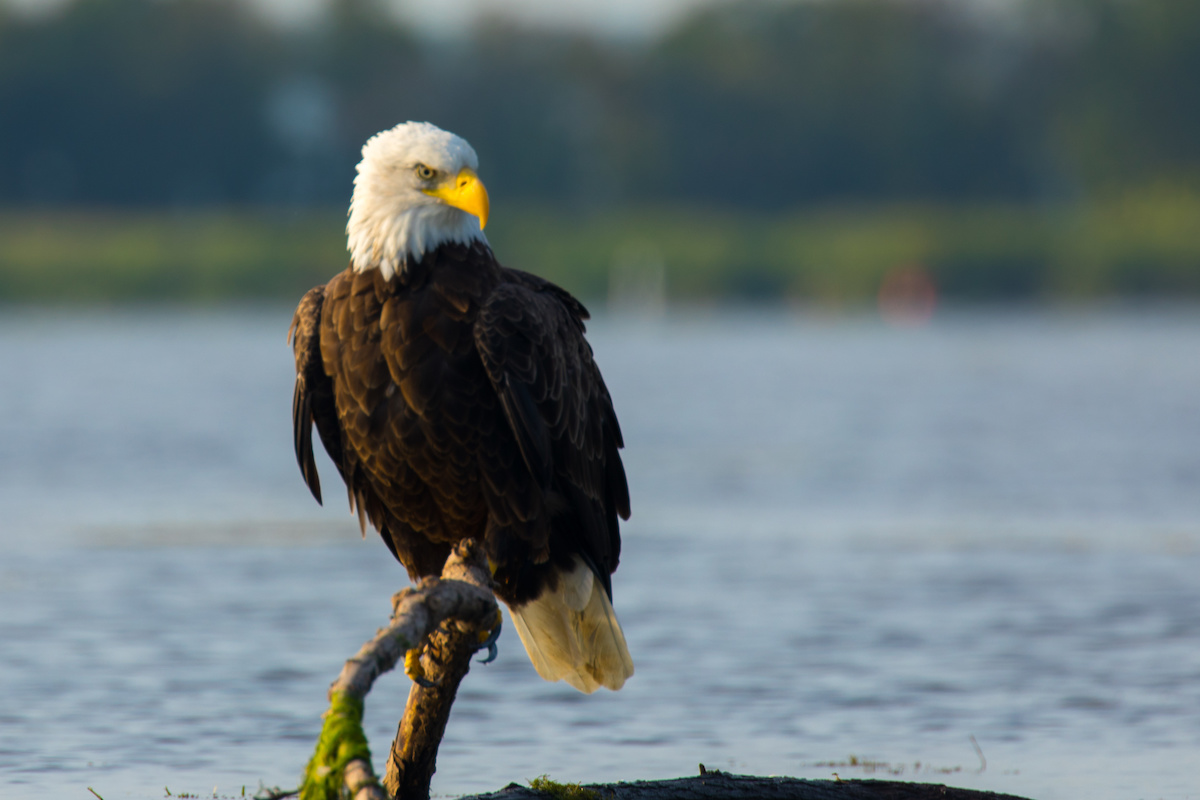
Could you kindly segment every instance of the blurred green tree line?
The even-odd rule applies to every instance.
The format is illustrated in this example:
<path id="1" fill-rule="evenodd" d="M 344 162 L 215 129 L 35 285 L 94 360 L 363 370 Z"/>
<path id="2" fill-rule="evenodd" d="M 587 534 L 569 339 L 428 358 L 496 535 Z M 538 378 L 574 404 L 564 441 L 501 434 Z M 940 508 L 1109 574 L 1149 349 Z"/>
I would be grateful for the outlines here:
<path id="1" fill-rule="evenodd" d="M 493 23 L 453 42 L 423 42 L 368 0 L 336 0 L 319 26 L 294 32 L 267 26 L 228 0 L 75 0 L 54 14 L 35 19 L 0 10 L 0 204 L 127 206 L 262 204 L 344 205 L 360 145 L 372 133 L 406 119 L 428 119 L 468 137 L 480 153 L 492 192 L 507 198 L 591 208 L 631 203 L 683 203 L 720 208 L 784 209 L 829 202 L 1059 201 L 1159 182 L 1200 182 L 1200 3 L 1188 0 L 1031 0 L 992 14 L 953 0 L 840 0 L 836 2 L 740 2 L 695 13 L 655 40 L 625 44 Z"/>
<path id="2" fill-rule="evenodd" d="M 489 236 L 506 261 L 546 275 L 587 296 L 613 295 L 623 270 L 654 274 L 672 297 L 782 297 L 837 305 L 869 299 L 895 270 L 919 266 L 947 296 L 975 299 L 1200 294 L 1200 4 L 1194 0 L 1015 0 L 997 11 L 960 0 L 748 1 L 699 10 L 656 39 L 632 42 L 529 29 L 495 19 L 452 41 L 429 41 L 404 28 L 372 0 L 333 0 L 320 24 L 300 31 L 271 27 L 231 0 L 70 0 L 54 14 L 29 18 L 0 5 L 0 299 L 294 297 L 345 261 L 342 226 L 360 146 L 372 134 L 405 119 L 429 119 L 468 138 L 479 152 L 494 206 Z"/>

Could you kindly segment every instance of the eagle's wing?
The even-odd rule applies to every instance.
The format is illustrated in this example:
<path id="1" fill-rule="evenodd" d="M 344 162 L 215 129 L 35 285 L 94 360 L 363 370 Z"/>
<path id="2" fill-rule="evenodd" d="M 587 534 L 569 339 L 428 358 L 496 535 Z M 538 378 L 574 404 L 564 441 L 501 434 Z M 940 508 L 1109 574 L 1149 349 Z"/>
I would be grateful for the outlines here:
<path id="1" fill-rule="evenodd" d="M 380 533 L 385 543 L 398 559 L 396 548 L 388 531 L 388 520 L 382 503 L 363 475 L 352 448 L 346 446 L 337 411 L 334 383 L 324 367 L 321 344 L 322 312 L 326 301 L 325 286 L 318 286 L 306 293 L 297 307 L 289 333 L 295 354 L 297 374 L 293 398 L 293 429 L 295 454 L 304 479 L 317 501 L 322 503 L 322 493 L 312 445 L 312 429 L 315 425 L 323 445 L 346 485 L 352 512 L 357 510 L 360 526 L 364 532 L 368 518 Z"/>
<path id="2" fill-rule="evenodd" d="M 609 576 L 615 569 L 621 552 L 617 516 L 627 519 L 630 514 L 629 492 L 619 450 L 624 444 L 612 402 L 583 332 L 587 310 L 564 290 L 540 278 L 513 270 L 506 270 L 512 280 L 498 285 L 486 300 L 475 326 L 476 344 L 527 468 L 546 494 L 560 492 L 573 508 L 581 527 L 578 544 L 609 592 Z"/>
<path id="3" fill-rule="evenodd" d="M 312 428 L 315 423 L 326 449 L 339 471 L 343 470 L 344 462 L 340 431 L 336 423 L 337 417 L 332 382 L 323 369 L 319 338 L 321 309 L 324 301 L 324 286 L 318 286 L 306 293 L 297 307 L 288 334 L 293 347 L 296 363 L 296 376 L 292 412 L 295 455 L 304 479 L 319 504 L 323 502 L 320 482 L 312 447 Z"/>
<path id="4" fill-rule="evenodd" d="M 313 452 L 311 429 L 315 426 L 326 450 L 347 487 L 351 511 L 356 512 L 363 533 L 369 520 L 392 553 L 408 570 L 412 579 L 440 572 L 450 549 L 447 543 L 430 541 L 389 510 L 381 491 L 370 479 L 360 452 L 365 445 L 376 446 L 375 457 L 397 459 L 389 447 L 395 444 L 393 431 L 382 437 L 369 428 L 386 409 L 385 393 L 379 384 L 386 383 L 389 374 L 379 346 L 379 336 L 369 334 L 379 310 L 373 306 L 365 309 L 361 290 L 368 278 L 355 279 L 343 272 L 326 286 L 311 289 L 299 303 L 290 331 L 295 354 L 297 374 L 293 400 L 293 428 L 295 452 L 303 477 L 317 500 L 322 501 L 321 488 Z M 339 413 L 336 397 L 338 379 L 350 399 L 347 405 L 359 411 L 369 407 L 369 413 Z M 341 361 L 347 360 L 359 369 L 346 370 Z M 419 510 L 428 512 L 429 501 Z"/>
<path id="5" fill-rule="evenodd" d="M 584 336 L 585 308 L 563 290 L 532 275 L 508 270 L 509 281 L 499 284 L 485 301 L 475 325 L 476 345 L 529 473 L 540 485 L 550 526 L 529 526 L 525 535 L 549 539 L 529 542 L 532 557 L 554 561 L 557 575 L 533 597 L 520 597 L 512 610 L 515 625 L 538 672 L 547 680 L 565 680 L 586 693 L 602 685 L 617 690 L 633 672 L 633 664 L 611 603 L 611 575 L 618 563 L 620 548 L 618 517 L 629 518 L 629 493 L 619 450 L 624 445 L 611 400 Z M 518 493 L 494 500 L 514 503 L 509 514 L 528 520 L 533 510 L 520 507 L 526 495 Z M 489 475 L 488 469 L 504 470 L 502 459 L 481 465 L 486 482 L 503 487 L 506 475 Z"/>

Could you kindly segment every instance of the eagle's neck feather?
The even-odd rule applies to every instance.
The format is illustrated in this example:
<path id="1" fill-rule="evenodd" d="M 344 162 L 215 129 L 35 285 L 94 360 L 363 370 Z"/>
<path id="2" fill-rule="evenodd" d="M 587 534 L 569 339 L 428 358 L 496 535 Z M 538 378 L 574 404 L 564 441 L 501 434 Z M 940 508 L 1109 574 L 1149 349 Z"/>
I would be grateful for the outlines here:
<path id="1" fill-rule="evenodd" d="M 385 280 L 405 273 L 409 263 L 414 263 L 443 244 L 456 243 L 467 245 L 476 242 L 488 244 L 475 216 L 443 204 L 422 204 L 396 211 L 394 199 L 362 196 L 356 191 L 350 210 L 347 228 L 348 245 L 354 270 L 360 272 L 378 268 Z"/>

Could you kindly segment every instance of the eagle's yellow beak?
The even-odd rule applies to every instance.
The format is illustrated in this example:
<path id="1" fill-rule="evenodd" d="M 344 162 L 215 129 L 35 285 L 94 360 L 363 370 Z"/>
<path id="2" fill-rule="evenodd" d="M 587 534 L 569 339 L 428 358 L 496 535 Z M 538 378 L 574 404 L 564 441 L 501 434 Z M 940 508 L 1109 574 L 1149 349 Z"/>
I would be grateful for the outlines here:
<path id="1" fill-rule="evenodd" d="M 463 168 L 453 179 L 430 189 L 422 189 L 424 193 L 440 199 L 448 205 L 476 216 L 480 222 L 481 229 L 485 227 L 489 212 L 489 199 L 485 186 L 479 179 L 475 171 L 469 168 Z"/>

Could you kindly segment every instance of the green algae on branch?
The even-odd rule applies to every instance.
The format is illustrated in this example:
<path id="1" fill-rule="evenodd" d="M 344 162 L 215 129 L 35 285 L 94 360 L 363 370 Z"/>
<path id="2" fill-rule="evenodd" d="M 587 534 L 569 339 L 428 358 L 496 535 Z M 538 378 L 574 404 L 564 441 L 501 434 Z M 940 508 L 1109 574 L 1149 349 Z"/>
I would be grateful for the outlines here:
<path id="1" fill-rule="evenodd" d="M 370 753 L 367 740 L 362 728 L 364 705 L 363 699 L 352 697 L 342 692 L 330 692 L 330 708 L 325 712 L 323 726 L 312 758 L 306 766 L 299 800 L 330 800 L 341 796 L 346 768 L 351 761 L 360 759 L 370 763 Z"/>
<path id="2" fill-rule="evenodd" d="M 544 774 L 529 781 L 530 787 L 535 790 L 549 794 L 557 800 L 601 800 L 601 796 L 596 790 L 583 787 L 578 783 L 560 783 L 549 779 L 548 775 Z"/>

